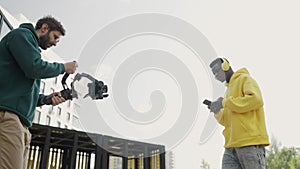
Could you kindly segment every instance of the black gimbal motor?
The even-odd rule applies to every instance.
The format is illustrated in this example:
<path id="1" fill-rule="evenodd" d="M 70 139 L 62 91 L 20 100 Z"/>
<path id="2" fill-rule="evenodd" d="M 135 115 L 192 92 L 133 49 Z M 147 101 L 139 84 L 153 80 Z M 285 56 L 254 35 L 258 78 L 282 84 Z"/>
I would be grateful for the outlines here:
<path id="1" fill-rule="evenodd" d="M 63 86 L 64 89 L 60 91 L 62 97 L 66 100 L 72 100 L 73 98 L 77 98 L 78 100 L 78 94 L 74 86 L 75 81 L 77 81 L 81 80 L 82 77 L 84 77 L 90 80 L 91 82 L 87 84 L 88 89 L 88 93 L 83 97 L 85 98 L 89 96 L 94 100 L 101 99 L 108 97 L 107 91 L 108 93 L 108 87 L 103 82 L 96 79 L 90 75 L 85 73 L 77 73 L 74 78 L 72 83 L 71 84 L 71 90 L 66 83 L 66 81 L 69 76 L 69 74 L 65 73 L 63 77 L 61 82 Z M 52 103 L 52 95 L 48 95 L 43 99 L 43 103 L 47 105 L 51 105 Z"/>

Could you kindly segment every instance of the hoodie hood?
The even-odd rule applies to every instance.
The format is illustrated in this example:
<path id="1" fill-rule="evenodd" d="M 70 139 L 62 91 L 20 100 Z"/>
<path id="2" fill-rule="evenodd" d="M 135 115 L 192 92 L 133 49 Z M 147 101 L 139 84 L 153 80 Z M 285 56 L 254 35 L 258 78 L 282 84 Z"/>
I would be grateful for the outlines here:
<path id="1" fill-rule="evenodd" d="M 242 68 L 240 69 L 235 72 L 234 73 L 230 79 L 230 82 L 229 83 L 225 83 L 226 86 L 230 85 L 232 83 L 238 78 L 241 76 L 246 75 L 250 75 L 248 70 L 246 68 Z"/>
<path id="2" fill-rule="evenodd" d="M 39 41 L 38 36 L 35 29 L 34 30 L 34 26 L 30 23 L 24 23 L 22 24 L 18 27 L 29 30 L 32 34 L 33 34 L 37 41 Z"/>

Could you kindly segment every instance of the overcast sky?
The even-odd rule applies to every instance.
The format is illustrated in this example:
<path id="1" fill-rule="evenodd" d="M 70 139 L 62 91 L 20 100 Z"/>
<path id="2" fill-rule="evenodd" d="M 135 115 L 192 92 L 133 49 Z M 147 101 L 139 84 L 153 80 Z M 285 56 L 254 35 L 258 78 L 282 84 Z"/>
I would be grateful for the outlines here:
<path id="1" fill-rule="evenodd" d="M 299 106 L 299 58 L 300 54 L 299 50 L 300 28 L 299 18 L 300 14 L 299 8 L 300 2 L 295 0 L 278 1 L 270 0 L 261 1 L 257 0 L 247 1 L 230 0 L 222 1 L 213 0 L 209 1 L 189 0 L 153 0 L 149 1 L 141 0 L 117 0 L 101 1 L 97 0 L 83 1 L 54 1 L 32 0 L 28 1 L 8 0 L 1 0 L 0 5 L 13 15 L 21 13 L 33 22 L 42 16 L 50 14 L 59 19 L 67 30 L 66 36 L 62 38 L 58 46 L 52 49 L 65 60 L 80 60 L 86 47 L 99 32 L 116 21 L 134 15 L 146 13 L 158 13 L 178 18 L 193 26 L 205 36 L 217 55 L 226 56 L 235 70 L 243 67 L 247 67 L 260 86 L 264 99 L 268 133 L 286 146 L 300 146 L 299 125 L 300 113 Z M 176 168 L 180 169 L 191 168 L 199 168 L 201 160 L 205 159 L 215 168 L 220 168 L 224 140 L 221 133 L 223 128 L 218 127 L 214 135 L 203 145 L 199 145 L 200 134 L 208 114 L 205 108 L 199 103 L 198 108 L 199 113 L 190 130 L 184 138 L 173 150 L 176 154 Z M 120 60 L 124 61 L 124 57 L 146 48 L 156 48 L 176 55 L 186 50 L 179 44 L 174 44 L 170 38 L 157 37 L 145 36 L 130 39 L 113 49 L 106 57 L 101 69 L 105 71 L 100 77 L 112 82 L 114 74 L 117 70 Z M 199 102 L 208 97 L 213 97 L 213 88 L 209 81 L 208 71 L 199 61 L 200 69 L 196 62 L 188 57 L 179 57 L 185 65 L 189 66 L 193 76 L 198 70 L 201 77 L 194 77 L 198 90 Z M 136 83 L 132 83 L 129 93 L 140 96 L 129 98 L 132 102 L 137 103 L 136 108 L 140 110 L 148 110 L 149 93 L 140 94 L 139 87 L 139 82 L 148 80 L 137 74 Z M 169 92 L 166 84 L 172 83 L 172 78 L 167 77 L 168 73 L 154 72 L 150 78 L 158 77 L 162 91 Z M 181 101 L 175 99 L 169 106 L 175 109 Z M 172 116 L 167 113 L 157 121 L 170 118 L 172 123 Z M 158 86 L 152 85 L 146 89 L 150 91 Z M 190 51 L 185 51 L 186 56 L 193 55 Z M 175 98 L 180 96 L 180 91 L 174 94 Z M 175 111 L 167 106 L 165 111 Z M 114 56 L 123 54 L 119 59 Z M 156 46 L 150 46 L 154 40 Z M 114 126 L 114 130 L 119 130 L 118 126 Z M 176 83 L 170 90 L 177 87 Z M 101 42 L 98 46 L 104 45 Z M 138 137 L 134 135 L 130 137 Z"/>

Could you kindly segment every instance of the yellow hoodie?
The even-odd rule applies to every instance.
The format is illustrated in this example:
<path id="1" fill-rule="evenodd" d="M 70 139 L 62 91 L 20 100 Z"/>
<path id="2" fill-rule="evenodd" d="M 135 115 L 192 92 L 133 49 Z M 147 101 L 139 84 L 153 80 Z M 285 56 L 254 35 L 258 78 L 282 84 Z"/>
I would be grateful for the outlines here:
<path id="1" fill-rule="evenodd" d="M 259 88 L 257 84 L 254 79 L 250 77 L 249 73 L 246 68 L 242 68 L 234 73 L 231 78 L 229 83 L 226 84 L 227 88 L 224 99 L 222 103 L 224 108 L 219 111 L 215 116 L 219 123 L 225 127 L 223 134 L 225 138 L 225 148 L 240 147 L 252 145 L 269 145 L 269 140 L 268 135 L 266 130 L 262 96 Z"/>

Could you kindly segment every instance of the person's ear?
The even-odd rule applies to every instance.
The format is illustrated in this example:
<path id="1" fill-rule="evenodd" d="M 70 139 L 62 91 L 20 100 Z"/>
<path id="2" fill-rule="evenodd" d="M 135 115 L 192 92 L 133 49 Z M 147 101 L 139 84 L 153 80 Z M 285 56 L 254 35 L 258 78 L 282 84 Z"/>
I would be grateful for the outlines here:
<path id="1" fill-rule="evenodd" d="M 48 24 L 44 23 L 43 25 L 42 23 L 41 32 L 42 33 L 47 33 L 48 29 Z"/>

